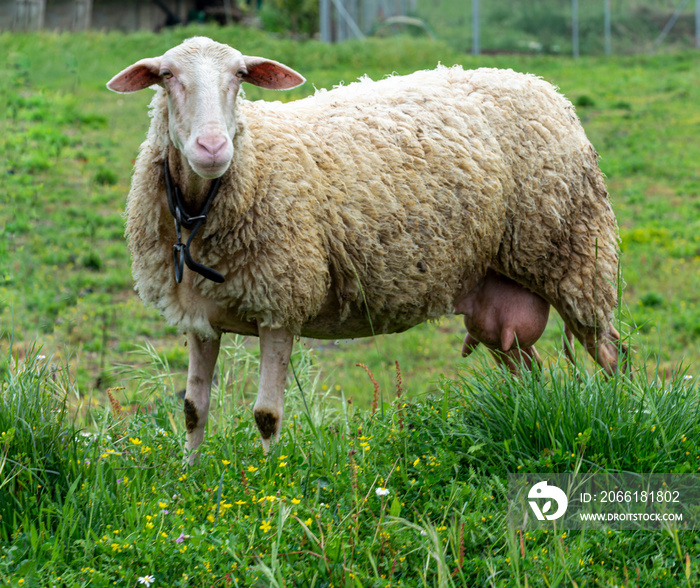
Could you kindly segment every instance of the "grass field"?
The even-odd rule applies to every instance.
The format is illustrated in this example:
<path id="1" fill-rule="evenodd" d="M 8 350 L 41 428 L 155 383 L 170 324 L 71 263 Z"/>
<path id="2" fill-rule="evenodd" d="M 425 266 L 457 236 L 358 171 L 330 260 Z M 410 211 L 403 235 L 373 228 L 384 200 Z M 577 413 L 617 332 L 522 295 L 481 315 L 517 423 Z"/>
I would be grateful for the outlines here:
<path id="1" fill-rule="evenodd" d="M 490 585 L 696 585 L 699 542 L 693 533 L 578 533 L 563 538 L 537 534 L 522 539 L 503 525 L 503 481 L 506 471 L 571 471 L 574 467 L 697 472 L 699 425 L 696 373 L 700 352 L 700 177 L 694 163 L 700 159 L 700 53 L 584 60 L 504 55 L 476 58 L 457 53 L 444 44 L 409 37 L 330 46 L 274 39 L 252 30 L 203 28 L 153 34 L 0 34 L 0 105 L 5 115 L 0 135 L 0 233 L 0 310 L 2 387 L 0 393 L 0 585 L 137 586 L 138 577 L 154 574 L 159 586 L 295 585 L 299 586 Z M 540 347 L 547 360 L 545 381 L 513 382 L 492 370 L 485 354 L 459 359 L 463 329 L 454 317 L 398 335 L 358 341 L 300 342 L 295 358 L 310 406 L 307 411 L 296 387 L 289 388 L 288 431 L 271 457 L 262 456 L 248 405 L 257 381 L 256 341 L 227 337 L 227 362 L 221 362 L 215 412 L 202 465 L 181 471 L 182 417 L 173 393 L 183 388 L 187 354 L 182 339 L 132 293 L 122 216 L 133 158 L 146 132 L 148 95 L 118 96 L 105 91 L 104 82 L 135 59 L 158 54 L 194 33 L 206 34 L 245 51 L 285 62 L 307 76 L 308 84 L 285 95 L 248 89 L 250 99 L 293 99 L 366 73 L 375 77 L 443 64 L 507 67 L 538 74 L 557 85 L 574 103 L 601 160 L 620 226 L 624 291 L 619 320 L 630 341 L 641 376 L 633 383 L 572 376 L 559 358 L 560 320 L 553 315 Z M 357 362 L 367 363 L 380 384 L 379 411 L 370 414 L 373 385 Z M 513 401 L 532 408 L 526 421 L 515 421 Z M 402 401 L 395 400 L 396 360 L 402 372 Z M 391 489 L 385 499 L 373 493 L 377 486 Z M 570 423 L 556 419 L 559 414 L 574 415 Z"/>
<path id="2" fill-rule="evenodd" d="M 697 586 L 699 581 L 700 541 L 696 532 L 669 527 L 656 531 L 520 532 L 507 523 L 507 472 L 633 471 L 690 473 L 700 471 L 700 393 L 696 378 L 605 380 L 588 376 L 574 377 L 566 365 L 520 382 L 482 365 L 481 375 L 440 382 L 438 395 L 420 402 L 405 398 L 399 378 L 374 411 L 327 399 L 320 389 L 318 369 L 307 351 L 296 354 L 300 387 L 288 390 L 282 441 L 265 457 L 243 395 L 241 377 L 256 369 L 256 359 L 240 343 L 227 349 L 228 362 L 221 365 L 203 457 L 195 468 L 182 468 L 183 429 L 170 372 L 153 351 L 144 350 L 145 366 L 128 374 L 140 383 L 143 402 L 129 411 L 119 402 L 122 391 L 113 389 L 111 406 L 90 408 L 84 430 L 75 430 L 65 399 L 76 393 L 68 371 L 54 370 L 49 359 L 31 353 L 4 377 L 0 393 L 0 586 L 140 586 L 139 579 L 154 577 L 154 587 L 305 586 L 332 587 L 447 586 Z"/>
<path id="3" fill-rule="evenodd" d="M 132 292 L 128 256 L 123 239 L 123 211 L 133 159 L 147 129 L 148 93 L 122 97 L 105 91 L 104 82 L 126 65 L 145 55 L 158 54 L 195 32 L 204 32 L 252 53 L 275 57 L 304 73 L 310 82 L 290 93 L 276 93 L 249 88 L 250 99 L 290 99 L 342 81 L 349 82 L 366 72 L 377 78 L 390 72 L 404 73 L 438 63 L 508 67 L 538 74 L 558 85 L 574 102 L 593 143 L 599 151 L 621 230 L 623 275 L 627 283 L 621 316 L 624 333 L 636 332 L 632 345 L 639 356 L 669 373 L 681 362 L 692 363 L 700 359 L 700 311 L 698 307 L 700 243 L 700 180 L 694 164 L 700 156 L 697 140 L 700 57 L 694 53 L 648 57 L 569 60 L 565 58 L 505 56 L 475 58 L 457 54 L 442 44 L 407 38 L 325 47 L 315 42 L 280 41 L 251 30 L 203 29 L 153 34 L 0 35 L 0 48 L 8 57 L 0 73 L 0 95 L 7 115 L 0 143 L 0 172 L 5 181 L 0 222 L 0 324 L 5 342 L 14 336 L 14 349 L 20 356 L 28 343 L 37 339 L 49 353 L 70 361 L 82 396 L 119 383 L 113 366 L 130 363 L 133 346 L 148 340 L 168 360 L 180 383 L 187 358 L 182 341 L 154 312 L 143 308 Z M 401 361 L 410 393 L 424 392 L 441 373 L 451 376 L 470 364 L 458 359 L 463 329 L 457 319 L 446 319 L 439 325 L 424 325 L 405 334 L 375 340 L 326 342 L 319 346 L 324 384 L 368 405 L 367 380 L 354 363 L 363 361 L 387 384 L 395 360 Z M 561 325 L 555 316 L 541 345 L 551 358 L 556 354 Z"/>

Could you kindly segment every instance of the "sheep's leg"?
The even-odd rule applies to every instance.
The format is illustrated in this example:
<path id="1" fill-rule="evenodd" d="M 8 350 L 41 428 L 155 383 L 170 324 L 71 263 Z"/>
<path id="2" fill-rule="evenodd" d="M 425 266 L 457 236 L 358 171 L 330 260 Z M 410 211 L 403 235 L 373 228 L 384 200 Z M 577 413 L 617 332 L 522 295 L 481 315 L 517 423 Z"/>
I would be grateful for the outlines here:
<path id="1" fill-rule="evenodd" d="M 517 346 L 506 351 L 490 349 L 491 353 L 498 363 L 505 366 L 514 376 L 519 376 L 521 372 L 521 366 L 531 372 L 533 364 L 541 368 L 542 364 L 542 360 L 534 346 L 519 348 Z"/>
<path id="2" fill-rule="evenodd" d="M 468 333 L 467 333 L 464 340 L 462 350 L 462 357 L 466 357 L 472 353 L 476 348 L 479 344 L 479 341 L 474 338 Z"/>
<path id="3" fill-rule="evenodd" d="M 597 340 L 594 336 L 589 336 L 586 341 L 586 347 L 588 351 L 609 376 L 613 375 L 616 371 L 620 370 L 624 373 L 628 368 L 628 348 L 620 343 L 620 334 L 611 324 L 604 332 L 598 332 Z"/>
<path id="4" fill-rule="evenodd" d="M 188 334 L 189 363 L 187 383 L 184 405 L 185 422 L 187 431 L 185 448 L 189 463 L 193 464 L 197 457 L 196 450 L 203 440 L 205 427 L 208 417 L 211 385 L 220 345 L 220 338 L 204 340 L 193 334 Z"/>
<path id="5" fill-rule="evenodd" d="M 589 353 L 602 368 L 608 376 L 612 376 L 620 368 L 623 372 L 629 370 L 628 359 L 628 348 L 620 343 L 620 334 L 612 325 L 608 325 L 607 328 L 598 330 L 578 324 L 575 328 L 570 328 Z"/>
<path id="6" fill-rule="evenodd" d="M 490 353 L 498 364 L 506 367 L 513 375 L 518 376 L 519 374 L 519 370 L 517 364 L 507 353 L 500 350 L 489 348 Z"/>
<path id="7" fill-rule="evenodd" d="M 543 363 L 541 358 L 534 345 L 532 346 L 526 347 L 520 350 L 520 356 L 530 371 L 531 371 L 533 365 L 537 365 L 537 367 L 541 369 Z"/>
<path id="8" fill-rule="evenodd" d="M 260 377 L 258 394 L 254 409 L 254 415 L 262 440 L 265 451 L 269 450 L 271 440 L 278 441 L 283 414 L 283 407 L 285 384 L 288 365 L 293 345 L 293 334 L 285 329 L 271 329 L 260 327 L 259 332 L 261 354 L 260 367 Z"/>
<path id="9" fill-rule="evenodd" d="M 568 360 L 575 366 L 574 347 L 574 337 L 573 333 L 569 327 L 565 323 L 564 330 L 564 335 L 562 339 L 562 342 L 565 354 Z"/>

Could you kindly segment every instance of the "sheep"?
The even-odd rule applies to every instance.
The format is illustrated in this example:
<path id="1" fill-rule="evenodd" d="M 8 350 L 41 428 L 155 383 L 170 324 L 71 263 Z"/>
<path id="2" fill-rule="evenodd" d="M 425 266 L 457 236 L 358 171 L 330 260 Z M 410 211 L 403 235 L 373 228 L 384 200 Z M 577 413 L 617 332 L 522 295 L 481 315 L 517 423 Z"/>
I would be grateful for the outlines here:
<path id="1" fill-rule="evenodd" d="M 294 339 L 298 336 L 334 339 L 400 332 L 424 321 L 460 311 L 470 289 L 484 279 L 489 268 L 545 300 L 559 312 L 566 325 L 608 375 L 617 371 L 621 337 L 611 323 L 617 302 L 618 229 L 595 153 L 571 104 L 548 83 L 536 76 L 489 68 L 467 71 L 458 65 L 373 81 L 366 79 L 288 103 L 245 100 L 239 93 L 242 82 L 272 89 L 288 89 L 304 83 L 303 76 L 277 61 L 242 55 L 237 49 L 197 36 L 157 57 L 142 59 L 111 78 L 107 87 L 124 94 L 154 86 L 150 128 L 136 161 L 126 207 L 126 233 L 137 294 L 188 337 L 189 365 L 184 406 L 188 455 L 192 464 L 204 436 L 212 377 L 223 332 L 259 336 L 261 349 L 259 389 L 253 412 L 266 451 L 280 435 L 286 374 Z"/>

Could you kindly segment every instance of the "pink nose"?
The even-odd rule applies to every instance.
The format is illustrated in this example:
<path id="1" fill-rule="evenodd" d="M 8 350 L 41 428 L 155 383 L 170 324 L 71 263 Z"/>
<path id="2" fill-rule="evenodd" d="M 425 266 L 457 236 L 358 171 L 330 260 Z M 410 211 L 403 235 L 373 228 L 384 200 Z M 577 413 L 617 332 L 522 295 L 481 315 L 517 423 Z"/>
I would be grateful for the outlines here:
<path id="1" fill-rule="evenodd" d="M 214 158 L 220 150 L 226 145 L 226 139 L 219 135 L 214 135 L 212 136 L 204 136 L 198 137 L 196 141 L 197 145 L 206 151 Z"/>

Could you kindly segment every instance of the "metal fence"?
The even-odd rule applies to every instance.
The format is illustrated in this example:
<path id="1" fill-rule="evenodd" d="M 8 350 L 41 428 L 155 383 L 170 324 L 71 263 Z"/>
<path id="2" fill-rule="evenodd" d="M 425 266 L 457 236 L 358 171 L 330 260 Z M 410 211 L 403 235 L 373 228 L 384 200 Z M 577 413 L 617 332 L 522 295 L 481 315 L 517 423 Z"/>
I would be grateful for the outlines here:
<path id="1" fill-rule="evenodd" d="M 426 29 L 423 21 L 408 16 L 417 12 L 417 0 L 319 0 L 319 23 L 320 39 L 327 42 L 338 42 L 353 38 L 361 38 L 378 32 L 381 28 L 391 26 L 415 26 Z"/>
<path id="2" fill-rule="evenodd" d="M 700 48 L 700 0 L 319 0 L 320 39 L 335 42 L 383 31 L 387 29 L 428 34 L 447 41 L 458 49 L 476 54 L 483 52 L 537 52 L 571 54 L 624 53 L 653 52 L 666 45 Z"/>
<path id="3" fill-rule="evenodd" d="M 535 52 L 568 54 L 576 56 L 584 54 L 616 54 L 653 52 L 667 46 L 700 48 L 700 0 L 465 0 L 458 2 L 451 0 L 419 0 L 416 15 L 427 22 L 438 36 L 459 49 L 477 54 L 484 52 Z"/>

